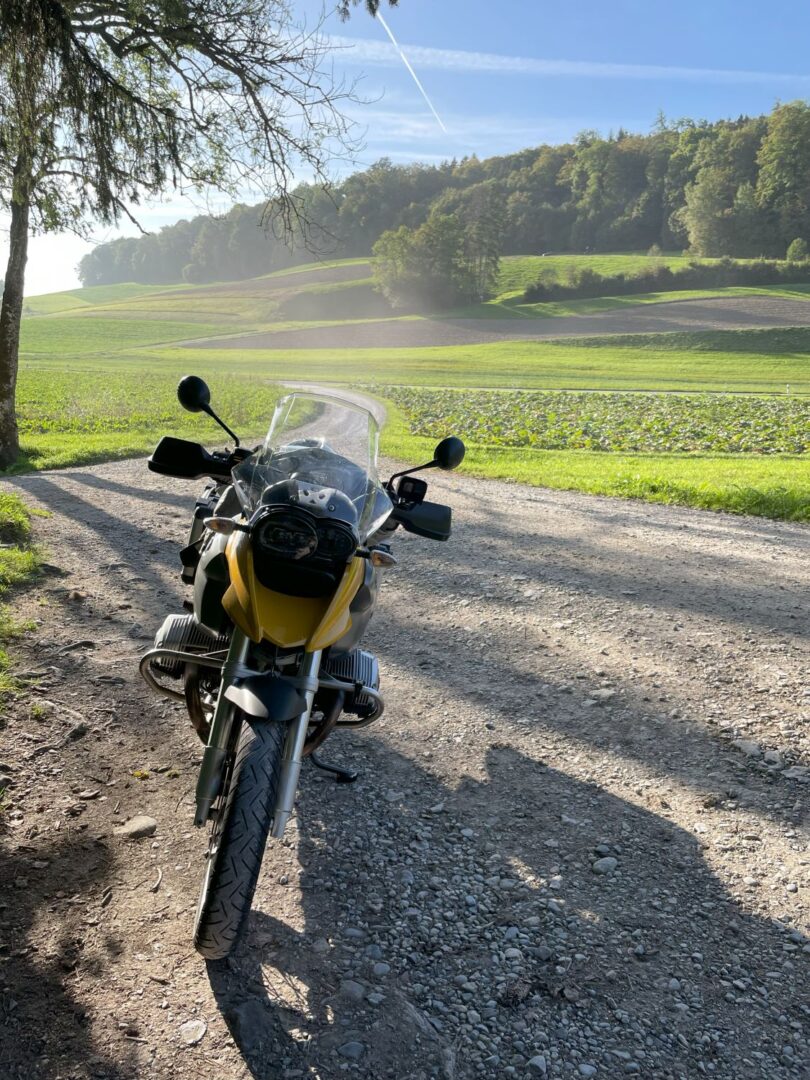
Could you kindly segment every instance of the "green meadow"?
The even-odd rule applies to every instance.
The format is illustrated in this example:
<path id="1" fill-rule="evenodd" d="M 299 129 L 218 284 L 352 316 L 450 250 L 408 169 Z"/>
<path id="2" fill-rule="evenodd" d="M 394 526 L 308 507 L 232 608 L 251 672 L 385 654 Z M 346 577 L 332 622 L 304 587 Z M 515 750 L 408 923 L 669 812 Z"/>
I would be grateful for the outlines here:
<path id="1" fill-rule="evenodd" d="M 322 263 L 245 282 L 202 286 L 108 286 L 28 299 L 22 334 L 19 409 L 23 457 L 18 469 L 61 467 L 147 453 L 162 434 L 170 433 L 217 442 L 217 430 L 204 418 L 184 413 L 175 402 L 174 387 L 181 376 L 194 370 L 210 381 L 218 408 L 231 425 L 253 436 L 263 432 L 284 379 L 360 385 L 389 402 L 392 420 L 383 449 L 403 459 L 419 459 L 433 437 L 453 427 L 470 441 L 466 471 L 543 485 L 800 520 L 810 520 L 810 456 L 800 449 L 803 397 L 810 394 L 810 327 L 613 336 L 549 341 L 500 341 L 482 345 L 387 349 L 217 349 L 199 346 L 220 336 L 338 322 L 334 314 L 315 323 L 285 317 L 285 309 L 299 309 L 303 298 L 349 297 L 370 289 L 367 259 L 336 264 L 335 281 Z M 586 423 L 584 436 L 551 447 L 536 438 L 553 406 L 539 398 L 524 438 L 504 439 L 471 420 L 486 416 L 490 404 L 478 397 L 474 411 L 454 393 L 491 391 L 507 401 L 509 388 L 537 394 L 595 390 L 606 397 L 599 413 L 626 418 L 625 440 L 588 443 L 589 394 L 566 398 L 566 423 L 573 432 Z M 498 300 L 480 307 L 479 315 L 508 313 L 509 297 L 536 278 L 541 265 L 561 274 L 584 262 L 599 273 L 630 271 L 650 264 L 645 255 L 517 257 L 503 261 Z M 632 415 L 643 425 L 645 408 L 627 405 L 638 391 L 699 395 L 703 440 L 689 444 L 689 406 L 683 402 L 666 410 L 652 445 L 637 440 Z M 684 294 L 659 294 L 543 305 L 517 305 L 513 318 L 585 313 L 644 302 L 650 306 Z M 784 294 L 803 299 L 810 289 L 721 289 L 724 295 Z M 758 440 L 742 451 L 728 433 L 749 422 L 758 428 Z M 709 395 L 749 395 L 743 416 L 720 398 L 705 404 Z M 795 412 L 798 435 L 785 436 L 780 419 Z M 664 256 L 669 265 L 678 265 L 679 256 Z"/>
<path id="2" fill-rule="evenodd" d="M 655 256 L 639 253 L 584 254 L 556 254 L 528 256 L 512 256 L 502 260 L 498 291 L 500 295 L 521 292 L 528 286 L 534 283 L 541 275 L 558 280 L 563 280 L 573 271 L 586 268 L 602 276 L 609 276 L 621 273 L 630 275 L 647 270 L 653 265 L 664 264 L 674 269 L 684 266 L 690 261 L 689 257 L 676 253 L 665 253 Z"/>

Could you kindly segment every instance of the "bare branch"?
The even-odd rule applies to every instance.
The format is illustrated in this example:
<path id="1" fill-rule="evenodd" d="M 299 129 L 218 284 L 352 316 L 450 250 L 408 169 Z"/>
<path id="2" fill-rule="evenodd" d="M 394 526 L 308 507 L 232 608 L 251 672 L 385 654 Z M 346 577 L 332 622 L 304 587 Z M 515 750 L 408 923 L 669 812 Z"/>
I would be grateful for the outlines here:
<path id="1" fill-rule="evenodd" d="M 262 191 L 270 204 L 283 206 L 282 216 L 293 224 L 297 211 L 289 193 L 294 176 L 301 168 L 326 181 L 330 158 L 354 153 L 350 127 L 340 111 L 344 102 L 355 100 L 352 88 L 336 83 L 323 62 L 329 50 L 318 32 L 302 32 L 291 23 L 285 0 L 143 0 L 136 5 L 129 0 L 4 0 L 0 9 L 0 107 L 5 95 L 25 107 L 15 122 L 0 110 L 0 150 L 22 140 L 31 159 L 31 176 L 46 177 L 64 154 L 88 169 L 85 188 L 77 194 L 81 212 L 114 221 L 135 192 L 150 195 L 187 183 L 235 192 L 245 183 Z M 43 74 L 37 82 L 27 78 L 19 57 L 37 54 Z M 5 184 L 0 160 L 0 194 Z"/>

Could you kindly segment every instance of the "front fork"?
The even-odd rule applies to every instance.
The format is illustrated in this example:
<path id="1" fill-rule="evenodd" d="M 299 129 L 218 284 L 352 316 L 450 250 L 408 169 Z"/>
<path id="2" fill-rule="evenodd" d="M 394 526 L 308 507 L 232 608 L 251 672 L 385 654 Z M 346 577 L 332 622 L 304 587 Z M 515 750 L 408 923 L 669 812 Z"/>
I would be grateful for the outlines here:
<path id="1" fill-rule="evenodd" d="M 270 834 L 275 838 L 281 838 L 293 810 L 303 759 L 303 752 L 316 690 L 322 655 L 321 649 L 303 655 L 297 675 L 304 687 L 305 710 L 289 722 L 283 753 L 274 817 Z"/>
<path id="2" fill-rule="evenodd" d="M 224 695 L 229 683 L 244 674 L 251 643 L 250 639 L 235 627 L 222 673 L 222 679 L 207 744 L 203 756 L 196 792 L 196 810 L 194 824 L 200 828 L 208 822 L 213 804 L 220 792 L 227 758 L 232 749 L 232 733 L 236 708 Z M 306 709 L 288 722 L 271 836 L 281 837 L 292 813 L 302 764 L 304 747 L 323 653 L 319 650 L 304 654 L 297 676 L 303 686 Z"/>
<path id="3" fill-rule="evenodd" d="M 225 766 L 231 747 L 231 737 L 236 707 L 226 699 L 224 691 L 248 658 L 251 641 L 239 628 L 234 628 L 225 664 L 223 668 L 221 682 L 214 713 L 211 723 L 208 742 L 204 751 L 196 791 L 196 810 L 194 824 L 198 827 L 204 827 L 209 819 L 212 806 L 220 791 Z"/>

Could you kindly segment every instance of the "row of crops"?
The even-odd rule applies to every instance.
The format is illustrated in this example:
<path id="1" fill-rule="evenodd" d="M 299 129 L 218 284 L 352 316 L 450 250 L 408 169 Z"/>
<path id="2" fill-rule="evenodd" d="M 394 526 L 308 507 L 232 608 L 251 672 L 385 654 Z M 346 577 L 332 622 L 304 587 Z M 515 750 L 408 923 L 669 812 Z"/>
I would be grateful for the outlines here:
<path id="1" fill-rule="evenodd" d="M 471 443 L 480 445 L 561 450 L 577 449 L 606 452 L 799 454 L 810 452 L 810 397 L 624 393 L 466 391 L 389 387 L 384 393 L 404 411 L 411 434 L 437 438 L 452 430 Z"/>

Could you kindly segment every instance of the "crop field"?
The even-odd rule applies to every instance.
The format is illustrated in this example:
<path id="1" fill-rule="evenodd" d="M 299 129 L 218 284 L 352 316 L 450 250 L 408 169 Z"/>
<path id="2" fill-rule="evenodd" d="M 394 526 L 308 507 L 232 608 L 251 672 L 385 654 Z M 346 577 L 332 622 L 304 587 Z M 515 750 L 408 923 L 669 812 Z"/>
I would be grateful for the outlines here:
<path id="1" fill-rule="evenodd" d="M 434 438 L 454 429 L 469 441 L 468 471 L 531 483 L 803 520 L 810 518 L 810 327 L 644 334 L 543 341 L 496 341 L 479 345 L 378 349 L 194 348 L 220 336 L 351 321 L 341 299 L 369 289 L 367 259 L 333 265 L 315 264 L 245 282 L 205 286 L 109 286 L 28 299 L 23 327 L 19 406 L 24 469 L 58 467 L 147 453 L 162 434 L 174 433 L 216 445 L 223 440 L 211 420 L 182 412 L 173 395 L 178 378 L 194 370 L 208 380 L 223 417 L 248 438 L 263 434 L 283 380 L 361 385 L 387 401 L 392 420 L 384 442 L 385 453 L 409 460 L 422 457 Z M 643 268 L 650 258 L 642 255 L 526 257 L 503 260 L 502 294 L 524 287 L 542 268 L 555 267 L 562 275 L 583 262 L 604 273 Z M 585 313 L 638 302 L 655 303 L 652 296 L 533 305 L 530 313 L 513 309 L 514 318 Z M 760 295 L 773 289 L 734 289 L 728 295 Z M 778 291 L 804 299 L 807 288 Z M 664 257 L 677 266 L 680 256 Z"/>
<path id="2" fill-rule="evenodd" d="M 810 454 L 645 453 L 584 450 L 549 450 L 469 442 L 463 469 L 475 475 L 564 490 L 575 490 L 594 494 L 803 522 L 810 521 Z M 407 414 L 389 398 L 389 423 L 384 436 L 384 451 L 399 460 L 420 461 L 429 458 L 438 436 L 414 433 Z M 435 430 L 443 435 L 451 429 L 437 423 Z"/>
<path id="3" fill-rule="evenodd" d="M 608 452 L 801 454 L 810 451 L 810 398 L 674 394 L 469 391 L 444 391 L 391 387 L 384 391 L 406 414 L 412 434 L 436 437 L 449 430 L 477 445 L 563 450 L 580 449 Z"/>

